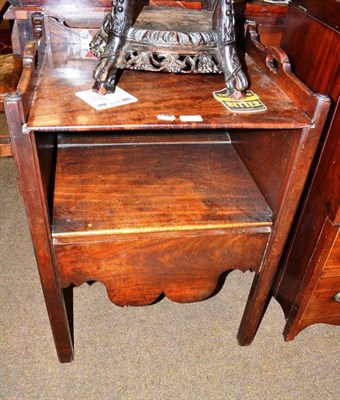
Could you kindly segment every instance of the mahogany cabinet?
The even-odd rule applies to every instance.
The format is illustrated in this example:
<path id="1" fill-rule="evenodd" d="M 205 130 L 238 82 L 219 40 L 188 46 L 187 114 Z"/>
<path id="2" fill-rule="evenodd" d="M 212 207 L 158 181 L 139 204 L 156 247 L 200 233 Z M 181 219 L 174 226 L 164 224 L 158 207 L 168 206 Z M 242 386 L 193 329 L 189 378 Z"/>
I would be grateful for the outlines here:
<path id="1" fill-rule="evenodd" d="M 286 325 L 284 333 L 286 340 L 291 340 L 302 330 L 312 324 L 319 323 L 340 324 L 340 237 L 339 233 L 340 219 L 340 141 L 339 137 L 340 123 L 339 97 L 340 93 L 339 77 L 340 65 L 339 61 L 340 47 L 339 23 L 340 19 L 340 3 L 334 0 L 329 0 L 322 2 L 306 0 L 295 0 L 288 10 L 281 46 L 290 56 L 295 73 L 314 90 L 328 95 L 332 101 L 332 106 L 312 170 L 296 222 L 282 262 L 279 271 L 274 295 L 282 306 L 286 317 Z"/>
<path id="2" fill-rule="evenodd" d="M 96 60 L 88 57 L 88 39 L 96 30 L 105 3 L 79 1 L 82 13 L 60 7 L 18 6 L 9 10 L 18 23 L 32 25 L 37 53 L 32 52 L 35 44 L 25 45 L 23 80 L 28 83 L 26 92 L 6 95 L 5 107 L 45 300 L 60 362 L 69 362 L 74 356 L 66 303 L 66 289 L 92 280 L 103 283 L 112 302 L 121 306 L 150 304 L 164 296 L 178 302 L 192 302 L 202 300 L 213 294 L 220 276 L 224 271 L 235 269 L 254 271 L 254 278 L 238 333 L 239 344 L 246 345 L 252 342 L 263 315 L 275 274 L 329 107 L 329 99 L 313 92 L 291 73 L 287 57 L 281 50 L 263 47 L 253 27 L 249 26 L 246 50 L 243 61 L 252 89 L 268 109 L 262 113 L 232 113 L 214 99 L 212 92 L 224 88 L 224 76 L 156 73 L 124 70 L 117 85 L 137 97 L 138 102 L 97 112 L 76 96 L 75 92 L 91 88 Z M 163 114 L 176 116 L 173 122 L 156 117 Z M 201 116 L 198 120 L 182 120 L 180 116 Z"/>

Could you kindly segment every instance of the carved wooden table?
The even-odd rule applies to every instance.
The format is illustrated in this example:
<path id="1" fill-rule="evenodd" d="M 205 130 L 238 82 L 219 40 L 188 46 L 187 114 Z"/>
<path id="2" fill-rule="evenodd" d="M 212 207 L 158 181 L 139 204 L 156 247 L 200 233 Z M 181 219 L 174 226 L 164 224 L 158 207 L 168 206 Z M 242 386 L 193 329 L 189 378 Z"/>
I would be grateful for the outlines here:
<path id="1" fill-rule="evenodd" d="M 239 98 L 248 85 L 248 81 L 242 69 L 236 49 L 236 37 L 235 33 L 233 0 L 212 0 L 208 2 L 211 10 L 196 10 L 172 7 L 144 7 L 134 22 L 137 0 L 115 0 L 112 4 L 111 12 L 105 17 L 102 28 L 94 37 L 90 45 L 92 51 L 100 60 L 95 70 L 94 76 L 95 80 L 94 89 L 102 94 L 115 91 L 117 68 L 124 68 L 151 71 L 185 73 L 223 73 L 225 78 L 225 85 L 228 95 Z"/>
<path id="2" fill-rule="evenodd" d="M 237 115 L 229 112 L 213 98 L 212 91 L 224 88 L 225 82 L 222 75 L 183 75 L 130 71 L 124 71 L 118 85 L 137 97 L 138 103 L 97 112 L 75 96 L 75 92 L 90 88 L 93 84 L 92 75 L 96 60 L 85 58 L 83 46 L 55 43 L 51 34 L 43 59 L 31 81 L 32 90 L 6 96 L 5 106 L 41 280 L 59 359 L 64 363 L 73 359 L 73 349 L 63 292 L 71 283 L 77 285 L 94 280 L 104 283 L 111 301 L 119 305 L 144 305 L 152 303 L 163 294 L 174 301 L 191 302 L 205 299 L 213 293 L 221 272 L 232 269 L 253 270 L 255 276 L 238 335 L 239 343 L 244 346 L 252 341 L 261 320 L 276 269 L 328 108 L 328 100 L 313 93 L 291 74 L 285 54 L 277 50 L 263 48 L 253 32 L 248 41 L 245 63 L 251 89 L 257 93 L 268 109 L 265 113 Z M 202 122 L 182 122 L 179 115 L 202 115 Z M 158 114 L 174 114 L 175 121 L 159 121 Z M 33 54 L 29 70 L 24 70 L 25 78 L 29 79 L 35 66 Z M 53 27 L 51 21 L 46 17 L 47 28 Z"/>

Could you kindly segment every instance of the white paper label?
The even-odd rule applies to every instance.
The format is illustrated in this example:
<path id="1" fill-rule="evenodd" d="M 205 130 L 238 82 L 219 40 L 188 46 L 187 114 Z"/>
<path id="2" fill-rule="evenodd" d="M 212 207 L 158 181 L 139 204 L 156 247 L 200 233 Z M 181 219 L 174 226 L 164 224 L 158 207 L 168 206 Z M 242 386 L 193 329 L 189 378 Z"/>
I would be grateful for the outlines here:
<path id="1" fill-rule="evenodd" d="M 183 115 L 179 117 L 182 122 L 202 122 L 203 120 L 202 116 L 200 115 Z"/>
<path id="2" fill-rule="evenodd" d="M 75 94 L 89 105 L 97 110 L 102 110 L 110 108 L 128 104 L 133 103 L 138 101 L 138 99 L 132 95 L 116 86 L 115 93 L 110 93 L 105 95 L 101 95 L 97 93 L 90 89 L 88 90 L 77 92 Z"/>

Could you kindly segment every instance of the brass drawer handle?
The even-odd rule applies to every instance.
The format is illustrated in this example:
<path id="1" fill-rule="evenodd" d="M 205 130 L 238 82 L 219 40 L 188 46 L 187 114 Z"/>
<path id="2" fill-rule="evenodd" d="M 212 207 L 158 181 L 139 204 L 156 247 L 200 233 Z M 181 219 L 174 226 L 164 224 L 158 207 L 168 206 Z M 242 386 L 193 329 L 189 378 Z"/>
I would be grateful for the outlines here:
<path id="1" fill-rule="evenodd" d="M 339 292 L 335 294 L 332 298 L 333 300 L 340 303 L 340 292 Z"/>

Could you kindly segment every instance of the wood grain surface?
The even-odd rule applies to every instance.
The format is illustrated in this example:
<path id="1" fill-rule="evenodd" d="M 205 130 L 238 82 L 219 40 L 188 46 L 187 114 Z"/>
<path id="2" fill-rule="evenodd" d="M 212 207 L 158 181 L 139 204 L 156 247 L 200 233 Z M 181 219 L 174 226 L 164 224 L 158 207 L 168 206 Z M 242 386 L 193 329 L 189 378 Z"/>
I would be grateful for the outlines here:
<path id="1" fill-rule="evenodd" d="M 303 316 L 303 320 L 310 320 L 308 324 L 320 322 L 319 319 L 323 320 L 327 322 L 328 317 L 337 317 L 337 320 L 335 324 L 339 325 L 340 309 L 340 302 L 334 300 L 333 296 L 339 293 L 340 283 L 340 275 L 335 276 L 325 277 L 320 278 L 313 294 Z"/>
<path id="2" fill-rule="evenodd" d="M 340 229 L 338 229 L 337 235 L 333 245 L 332 250 L 329 254 L 329 256 L 325 264 L 324 271 L 329 271 L 327 270 L 335 271 L 339 271 L 337 272 L 340 276 L 340 267 L 339 269 L 340 263 Z M 340 285 L 339 287 L 339 292 L 340 290 Z"/>
<path id="3" fill-rule="evenodd" d="M 147 234 L 111 236 L 105 240 L 87 238 L 87 241 L 79 242 L 73 238 L 73 243 L 58 245 L 55 239 L 55 250 L 62 287 L 66 287 L 71 284 L 79 285 L 87 281 L 100 281 L 106 286 L 110 300 L 119 306 L 136 305 L 146 305 L 155 301 L 162 293 L 172 300 L 178 302 L 192 302 L 202 300 L 210 296 L 216 288 L 219 276 L 225 271 L 232 269 L 238 269 L 245 271 L 249 269 L 258 270 L 270 232 L 268 228 L 255 228 L 244 230 L 213 230 L 201 232 L 197 231 L 188 231 L 185 236 L 153 234 Z"/>
<path id="4" fill-rule="evenodd" d="M 312 17 L 297 7 L 289 7 L 287 15 L 287 23 L 283 26 L 282 40 L 280 45 L 291 59 L 294 73 L 315 91 L 326 94 L 336 103 L 340 95 L 339 75 L 340 73 L 339 61 L 340 47 L 339 28 L 335 29 L 329 28 L 325 23 Z M 327 15 L 329 20 L 336 19 L 338 26 L 340 19 L 340 3 L 333 0 L 324 1 L 321 7 L 320 2 L 316 0 L 300 0 L 296 1 L 305 7 L 319 11 L 319 17 Z M 308 32 L 308 40 L 305 40 L 306 32 Z"/>
<path id="5" fill-rule="evenodd" d="M 266 112 L 239 115 L 232 113 L 214 99 L 212 93 L 225 87 L 223 75 L 181 75 L 162 73 L 123 71 L 118 86 L 137 97 L 139 102 L 106 110 L 96 111 L 76 96 L 75 92 L 91 89 L 93 82 L 92 73 L 97 61 L 93 59 L 86 59 L 80 48 L 69 46 L 56 46 L 49 57 L 45 57 L 35 95 L 35 100 L 28 121 L 28 128 L 41 131 L 51 129 L 61 131 L 125 130 L 140 129 L 146 130 L 157 129 L 254 128 L 298 128 L 310 125 L 311 121 L 275 83 L 248 57 L 246 59 L 248 76 L 251 83 L 250 89 L 257 93 L 268 109 Z M 201 115 L 204 122 L 183 122 L 178 118 L 182 115 Z M 172 122 L 157 120 L 157 114 L 170 114 L 175 116 L 176 120 Z"/>
<path id="6" fill-rule="evenodd" d="M 231 144 L 227 135 L 221 134 L 216 142 L 211 139 L 211 135 L 206 136 L 207 142 L 188 142 L 184 135 L 178 135 L 177 141 L 171 142 L 168 135 L 163 135 L 165 139 L 163 143 L 152 142 L 148 137 L 134 136 L 127 142 L 124 137 L 111 136 L 111 144 L 106 136 L 101 144 L 101 136 L 86 137 L 82 144 L 82 137 L 77 137 L 78 141 L 69 143 L 67 134 L 60 139 L 57 161 L 53 214 L 53 236 L 72 236 L 78 234 L 104 234 L 183 230 L 271 225 L 271 211 L 248 171 L 245 167 Z M 158 134 L 158 141 L 162 141 L 162 134 Z"/>
<path id="7" fill-rule="evenodd" d="M 22 60 L 19 55 L 11 54 L 7 54 L 5 55 L 0 55 L 0 111 L 3 112 L 4 110 L 4 97 L 6 93 L 15 91 L 21 75 L 22 69 Z"/>

